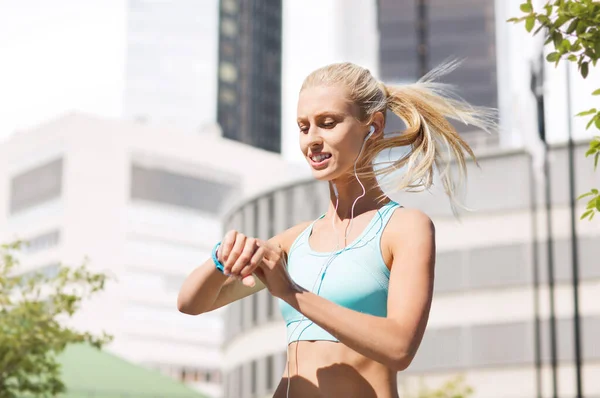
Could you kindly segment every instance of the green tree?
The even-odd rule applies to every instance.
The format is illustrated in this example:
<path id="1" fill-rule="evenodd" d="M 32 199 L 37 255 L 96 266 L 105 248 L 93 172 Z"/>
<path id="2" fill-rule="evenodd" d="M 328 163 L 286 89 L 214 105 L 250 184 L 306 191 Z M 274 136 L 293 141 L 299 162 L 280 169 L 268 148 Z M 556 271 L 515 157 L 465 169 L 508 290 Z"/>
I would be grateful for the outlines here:
<path id="1" fill-rule="evenodd" d="M 516 18 L 510 18 L 508 22 L 520 23 L 524 21 L 526 32 L 531 32 L 535 35 L 542 31 L 546 36 L 545 46 L 551 45 L 553 49 L 546 57 L 548 62 L 558 65 L 560 61 L 573 62 L 577 63 L 579 72 L 584 79 L 588 76 L 590 67 L 595 67 L 600 56 L 600 2 L 589 0 L 563 0 L 549 1 L 543 6 L 543 10 L 535 10 L 531 0 L 520 5 L 520 10 L 526 15 Z M 582 215 L 581 219 L 587 218 L 591 220 L 596 212 L 600 212 L 600 191 L 595 188 L 579 197 L 580 199 L 585 197 L 589 199 L 586 210 Z M 597 168 L 600 156 L 600 136 L 594 136 L 586 153 L 586 157 L 593 157 L 594 171 Z M 588 130 L 593 124 L 596 129 L 600 129 L 600 110 L 593 108 L 579 113 L 576 115 L 590 118 L 587 126 Z M 591 92 L 592 95 L 600 95 L 600 88 Z"/>
<path id="2" fill-rule="evenodd" d="M 111 339 L 108 335 L 95 336 L 89 333 L 76 331 L 60 322 L 72 316 L 79 310 L 82 301 L 103 289 L 107 278 L 105 274 L 89 272 L 85 263 L 77 268 L 62 267 L 53 275 L 45 275 L 41 273 L 19 273 L 19 262 L 17 257 L 22 245 L 21 241 L 0 246 L 0 398 L 33 397 L 52 397 L 64 391 L 65 387 L 61 380 L 60 367 L 55 357 L 70 343 L 87 343 L 99 348 Z"/>
<path id="3" fill-rule="evenodd" d="M 466 384 L 464 376 L 458 376 L 448 380 L 441 386 L 433 389 L 426 386 L 422 379 L 419 390 L 415 393 L 405 392 L 406 397 L 411 398 L 467 398 L 472 396 L 474 392 L 472 388 Z"/>

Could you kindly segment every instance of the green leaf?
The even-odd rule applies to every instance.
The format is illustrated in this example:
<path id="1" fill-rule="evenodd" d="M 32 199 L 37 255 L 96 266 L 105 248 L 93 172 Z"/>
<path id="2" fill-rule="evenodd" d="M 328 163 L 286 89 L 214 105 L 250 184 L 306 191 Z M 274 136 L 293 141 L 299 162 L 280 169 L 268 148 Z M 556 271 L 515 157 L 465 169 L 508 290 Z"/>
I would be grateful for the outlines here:
<path id="1" fill-rule="evenodd" d="M 598 89 L 596 90 L 592 93 L 593 96 L 600 95 L 600 89 Z"/>
<path id="2" fill-rule="evenodd" d="M 509 19 L 505 22 L 519 22 L 520 20 L 521 19 L 517 18 L 514 17 Z"/>
<path id="3" fill-rule="evenodd" d="M 576 30 L 577 26 L 579 20 L 576 18 L 572 20 L 565 32 L 568 34 L 574 33 L 573 32 Z"/>
<path id="4" fill-rule="evenodd" d="M 552 34 L 554 45 L 557 50 L 560 49 L 560 46 L 563 40 L 563 37 L 561 33 L 557 31 L 554 31 Z"/>
<path id="5" fill-rule="evenodd" d="M 594 213 L 594 210 L 588 210 L 581 215 L 580 220 L 582 220 L 589 217 L 590 215 Z"/>
<path id="6" fill-rule="evenodd" d="M 544 27 L 544 25 L 541 25 L 534 31 L 533 36 L 537 35 Z"/>
<path id="7" fill-rule="evenodd" d="M 591 189 L 591 191 L 594 195 L 598 195 L 599 192 L 598 189 Z"/>
<path id="8" fill-rule="evenodd" d="M 564 14 L 562 15 L 560 15 L 555 21 L 553 25 L 553 27 L 557 29 L 561 27 L 561 26 L 572 18 L 573 17 L 571 17 Z"/>
<path id="9" fill-rule="evenodd" d="M 583 194 L 576 198 L 578 199 L 576 200 L 580 200 L 586 197 L 594 195 L 593 194 L 592 192 L 588 192 Z"/>
<path id="10" fill-rule="evenodd" d="M 594 171 L 596 171 L 600 157 L 600 152 L 597 152 L 594 159 Z"/>
<path id="11" fill-rule="evenodd" d="M 525 27 L 527 31 L 527 32 L 531 32 L 535 24 L 535 17 L 533 16 L 529 16 L 526 20 Z"/>
<path id="12" fill-rule="evenodd" d="M 577 59 L 576 55 L 572 54 L 568 56 L 568 60 L 574 62 L 578 61 L 577 60 Z"/>
<path id="13" fill-rule="evenodd" d="M 593 114 L 597 112 L 596 108 L 592 108 L 592 109 L 578 113 L 576 116 L 580 117 L 581 116 L 587 116 Z"/>
<path id="14" fill-rule="evenodd" d="M 550 62 L 554 62 L 560 59 L 560 54 L 557 52 L 552 52 L 547 55 L 546 60 Z"/>
<path id="15" fill-rule="evenodd" d="M 595 206 L 596 210 L 600 212 L 600 197 L 598 197 L 594 200 L 595 202 Z"/>
<path id="16" fill-rule="evenodd" d="M 590 128 L 589 127 L 594 123 L 596 117 L 591 118 L 590 120 L 586 126 L 586 130 Z"/>
<path id="17" fill-rule="evenodd" d="M 581 64 L 581 74 L 584 79 L 588 76 L 589 68 L 589 63 L 586 61 Z"/>
<path id="18" fill-rule="evenodd" d="M 560 47 L 561 51 L 565 52 L 569 52 L 571 48 L 571 42 L 567 39 L 563 39 L 560 44 Z"/>
<path id="19" fill-rule="evenodd" d="M 538 21 L 542 24 L 546 26 L 550 25 L 551 23 L 551 22 L 550 18 L 545 15 L 541 14 L 538 14 L 537 17 Z"/>
<path id="20" fill-rule="evenodd" d="M 588 26 L 588 25 L 585 21 L 581 20 L 580 20 L 577 25 L 576 32 L 579 35 L 585 32 Z"/>
<path id="21" fill-rule="evenodd" d="M 584 212 L 580 218 L 580 220 L 582 220 L 591 216 L 592 214 L 593 216 L 594 210 L 586 210 L 588 211 Z"/>
<path id="22" fill-rule="evenodd" d="M 533 10 L 532 5 L 528 3 L 524 3 L 520 5 L 520 10 L 525 13 L 531 13 Z"/>
<path id="23" fill-rule="evenodd" d="M 596 118 L 594 123 L 596 127 L 596 128 L 600 129 L 600 118 Z"/>

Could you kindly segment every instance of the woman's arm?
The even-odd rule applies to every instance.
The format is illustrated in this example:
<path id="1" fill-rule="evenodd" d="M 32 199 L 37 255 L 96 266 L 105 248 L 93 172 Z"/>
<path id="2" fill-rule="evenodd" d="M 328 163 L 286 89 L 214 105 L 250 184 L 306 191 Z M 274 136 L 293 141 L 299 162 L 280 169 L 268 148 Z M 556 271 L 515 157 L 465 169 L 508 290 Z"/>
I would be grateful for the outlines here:
<path id="1" fill-rule="evenodd" d="M 177 304 L 179 311 L 192 315 L 196 315 L 212 311 L 262 290 L 266 286 L 255 277 L 256 284 L 251 287 L 245 285 L 239 279 L 227 276 L 217 270 L 212 259 L 207 259 L 204 264 L 193 270 L 184 282 L 179 292 Z M 269 240 L 275 246 L 279 245 L 287 255 L 291 245 L 298 235 L 308 226 L 309 222 L 300 224 L 285 231 Z M 236 257 L 240 256 L 239 252 Z"/>
<path id="2" fill-rule="evenodd" d="M 196 315 L 211 311 L 252 294 L 264 288 L 263 284 L 257 280 L 256 284 L 252 287 L 245 286 L 239 279 L 226 276 L 217 269 L 211 257 L 201 265 L 192 271 L 185 280 L 179 292 L 177 303 L 178 310 L 183 313 L 191 315 Z"/>
<path id="3" fill-rule="evenodd" d="M 389 286 L 387 314 L 386 318 L 374 316 L 354 311 L 338 305 L 298 287 L 281 298 L 315 323 L 336 337 L 339 341 L 361 354 L 384 364 L 390 368 L 398 371 L 406 369 L 414 357 L 422 339 L 428 319 L 433 290 L 435 255 L 435 232 L 433 224 L 429 218 L 419 210 L 398 210 L 392 218 L 386 230 L 386 241 L 394 242 L 390 247 L 393 257 Z"/>

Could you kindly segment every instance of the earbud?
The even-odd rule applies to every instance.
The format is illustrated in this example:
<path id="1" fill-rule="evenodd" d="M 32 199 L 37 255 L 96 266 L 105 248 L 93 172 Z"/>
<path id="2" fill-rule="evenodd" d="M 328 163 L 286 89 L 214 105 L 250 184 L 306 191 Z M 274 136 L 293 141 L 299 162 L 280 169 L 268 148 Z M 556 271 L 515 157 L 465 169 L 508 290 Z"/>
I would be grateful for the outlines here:
<path id="1" fill-rule="evenodd" d="M 370 125 L 369 130 L 369 134 L 366 136 L 364 141 L 368 140 L 374 133 L 375 131 L 375 127 L 372 125 Z"/>
<path id="2" fill-rule="evenodd" d="M 332 185 L 334 193 L 336 197 L 337 198 L 339 194 L 338 193 L 337 187 L 335 183 L 332 182 Z"/>

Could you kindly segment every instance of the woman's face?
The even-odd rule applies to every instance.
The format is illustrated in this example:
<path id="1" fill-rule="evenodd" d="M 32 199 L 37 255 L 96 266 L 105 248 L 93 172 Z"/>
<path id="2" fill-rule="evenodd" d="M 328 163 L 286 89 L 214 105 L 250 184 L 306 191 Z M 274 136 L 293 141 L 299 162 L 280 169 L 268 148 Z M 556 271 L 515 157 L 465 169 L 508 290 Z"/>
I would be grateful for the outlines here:
<path id="1" fill-rule="evenodd" d="M 358 120 L 359 110 L 357 106 L 351 102 L 345 88 L 334 86 L 315 86 L 301 91 L 299 98 L 297 114 L 300 138 L 300 147 L 307 161 L 311 167 L 315 178 L 321 180 L 335 180 L 352 168 L 359 153 L 364 140 L 370 129 Z"/>

